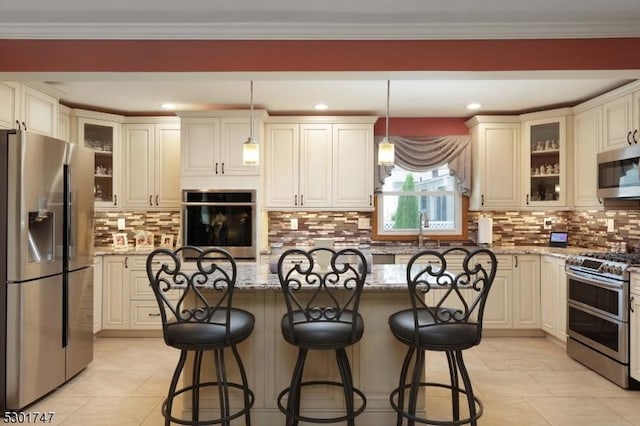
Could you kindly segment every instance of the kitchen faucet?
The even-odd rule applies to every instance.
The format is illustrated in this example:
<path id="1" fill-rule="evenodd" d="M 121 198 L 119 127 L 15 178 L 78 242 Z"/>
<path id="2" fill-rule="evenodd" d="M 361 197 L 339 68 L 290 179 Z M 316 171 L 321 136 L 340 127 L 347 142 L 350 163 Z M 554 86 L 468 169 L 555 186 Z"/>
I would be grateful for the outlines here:
<path id="1" fill-rule="evenodd" d="M 420 211 L 419 213 L 418 242 L 418 247 L 421 248 L 425 245 L 424 244 L 423 225 L 426 223 L 424 222 L 428 223 L 428 217 L 424 211 Z"/>

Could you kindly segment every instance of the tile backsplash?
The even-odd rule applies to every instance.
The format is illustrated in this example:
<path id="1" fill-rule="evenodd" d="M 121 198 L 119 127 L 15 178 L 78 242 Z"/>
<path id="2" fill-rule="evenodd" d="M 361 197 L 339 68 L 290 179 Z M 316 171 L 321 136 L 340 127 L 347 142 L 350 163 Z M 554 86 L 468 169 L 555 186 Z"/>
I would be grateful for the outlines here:
<path id="1" fill-rule="evenodd" d="M 569 232 L 570 245 L 594 249 L 606 249 L 611 242 L 625 241 L 630 249 L 640 246 L 640 210 L 607 210 L 603 211 L 512 211 L 490 212 L 468 212 L 469 241 L 441 241 L 442 245 L 461 244 L 476 244 L 478 218 L 482 215 L 493 217 L 493 245 L 499 246 L 544 245 L 548 243 L 549 230 L 544 229 L 544 218 L 552 218 L 552 230 L 565 230 Z M 278 242 L 288 246 L 299 245 L 311 245 L 316 238 L 332 238 L 339 244 L 352 244 L 369 243 L 376 246 L 393 245 L 412 245 L 416 242 L 395 242 L 371 241 L 371 232 L 367 229 L 358 229 L 358 219 L 373 219 L 371 212 L 285 212 L 273 211 L 268 213 L 268 243 Z M 180 211 L 151 211 L 147 212 L 97 211 L 95 217 L 95 246 L 101 248 L 111 248 L 113 241 L 113 232 L 124 232 L 128 234 L 129 245 L 133 248 L 134 234 L 142 229 L 153 233 L 156 247 L 160 244 L 160 235 L 165 234 L 173 235 L 176 242 L 180 228 Z M 117 220 L 124 217 L 126 226 L 124 231 L 118 231 Z M 614 232 L 607 232 L 607 219 L 614 219 Z M 291 230 L 291 219 L 297 219 L 298 230 Z"/>

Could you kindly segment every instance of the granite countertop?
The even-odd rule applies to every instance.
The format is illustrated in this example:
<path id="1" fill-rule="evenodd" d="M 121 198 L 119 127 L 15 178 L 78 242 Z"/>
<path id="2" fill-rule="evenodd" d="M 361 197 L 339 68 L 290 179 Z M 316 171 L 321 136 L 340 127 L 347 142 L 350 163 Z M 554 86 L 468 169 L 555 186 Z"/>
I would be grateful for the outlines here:
<path id="1" fill-rule="evenodd" d="M 494 246 L 489 248 L 496 254 L 516 255 L 517 254 L 538 254 L 564 258 L 570 255 L 574 255 L 588 251 L 594 251 L 580 247 L 572 247 L 562 248 L 543 246 Z M 417 246 L 373 246 L 369 249 L 371 254 L 412 255 L 420 251 Z M 147 255 L 154 249 L 147 249 L 137 250 L 133 248 L 126 250 L 115 250 L 109 247 L 94 248 L 94 256 L 115 255 Z M 455 246 L 445 246 L 438 248 L 432 248 L 436 250 L 444 250 Z M 477 246 L 463 246 L 469 249 L 477 248 Z M 339 247 L 338 245 L 337 249 L 349 247 L 347 246 Z M 433 249 L 424 247 L 422 250 Z M 269 254 L 267 251 L 260 254 Z"/>
<path id="2" fill-rule="evenodd" d="M 236 289 L 240 291 L 243 290 L 276 290 L 280 291 L 280 286 L 278 275 L 274 273 L 270 273 L 268 265 L 238 264 L 238 274 L 236 282 Z M 377 290 L 406 289 L 406 265 L 373 265 L 371 273 L 367 274 L 365 282 L 365 290 Z"/>

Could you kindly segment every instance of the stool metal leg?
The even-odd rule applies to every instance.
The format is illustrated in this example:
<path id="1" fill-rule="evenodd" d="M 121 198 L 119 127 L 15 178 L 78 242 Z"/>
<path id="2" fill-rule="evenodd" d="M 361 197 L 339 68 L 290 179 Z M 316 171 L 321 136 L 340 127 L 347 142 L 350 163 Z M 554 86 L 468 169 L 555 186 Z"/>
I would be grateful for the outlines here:
<path id="1" fill-rule="evenodd" d="M 342 382 L 345 398 L 346 408 L 348 416 L 352 416 L 354 411 L 354 403 L 352 377 L 348 359 L 345 348 L 336 349 L 336 358 L 338 367 Z M 352 418 L 348 420 L 348 426 L 354 426 L 356 421 Z"/>
<path id="2" fill-rule="evenodd" d="M 460 417 L 460 398 L 457 361 L 456 357 L 454 352 L 449 352 L 449 350 L 446 354 L 449 367 L 449 370 L 451 385 L 452 415 L 453 419 L 457 421 Z"/>
<path id="3" fill-rule="evenodd" d="M 466 392 L 467 396 L 469 411 L 469 417 L 472 419 L 471 424 L 475 426 L 477 423 L 477 417 L 475 400 L 469 375 L 463 360 L 462 351 L 456 351 L 455 354 L 456 362 L 459 368 Z"/>
<path id="4" fill-rule="evenodd" d="M 425 351 L 418 349 L 416 353 L 414 368 L 411 386 L 410 390 L 408 408 L 408 412 L 411 416 L 408 421 L 409 426 L 415 426 L 415 421 L 414 419 L 416 414 L 417 400 L 425 359 Z"/>
<path id="5" fill-rule="evenodd" d="M 303 376 L 304 364 L 305 363 L 308 350 L 304 348 L 300 348 L 296 365 L 293 372 L 288 396 L 287 407 L 287 412 L 292 413 L 298 416 L 300 412 L 301 386 Z M 288 426 L 298 426 L 298 420 L 288 414 L 286 424 Z"/>
<path id="6" fill-rule="evenodd" d="M 232 345 L 232 350 L 240 372 L 242 383 L 244 399 L 244 406 L 246 411 L 245 416 L 245 426 L 251 426 L 250 412 L 249 408 L 250 404 L 249 392 L 248 383 L 246 372 L 243 363 L 239 354 L 236 346 Z"/>
<path id="7" fill-rule="evenodd" d="M 229 407 L 229 398 L 226 371 L 224 360 L 224 349 L 216 349 L 214 352 L 216 376 L 216 382 L 217 384 L 220 402 L 221 425 L 230 425 L 228 418 L 230 414 Z"/>
<path id="8" fill-rule="evenodd" d="M 165 426 L 170 426 L 170 419 L 172 415 L 172 411 L 175 393 L 179 379 L 181 373 L 184 367 L 186 361 L 187 355 L 187 351 L 181 350 L 180 357 L 175 369 L 174 372 L 169 389 L 167 398 L 165 402 L 165 407 L 163 407 L 163 415 L 165 418 Z"/>
<path id="9" fill-rule="evenodd" d="M 201 370 L 202 357 L 203 355 L 202 351 L 196 351 L 194 357 L 194 367 L 192 377 L 192 419 L 194 423 L 199 421 L 199 389 Z"/>
<path id="10" fill-rule="evenodd" d="M 405 393 L 406 379 L 409 367 L 413 356 L 416 350 L 416 348 L 412 346 L 409 346 L 406 356 L 405 356 L 400 374 L 399 384 L 398 389 L 400 390 L 398 393 L 398 401 L 397 405 L 398 409 L 397 420 L 396 426 L 402 426 L 403 420 L 402 412 L 404 411 L 404 399 Z"/>

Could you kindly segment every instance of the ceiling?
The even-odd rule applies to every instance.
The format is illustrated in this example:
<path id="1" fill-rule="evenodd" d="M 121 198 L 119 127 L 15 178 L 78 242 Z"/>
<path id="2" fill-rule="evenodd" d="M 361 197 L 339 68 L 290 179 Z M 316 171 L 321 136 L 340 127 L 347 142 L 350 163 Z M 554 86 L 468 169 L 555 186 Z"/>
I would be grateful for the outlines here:
<path id="1" fill-rule="evenodd" d="M 1 0 L 0 38 L 9 39 L 92 39 L 420 39 L 640 37 L 640 0 L 536 0 L 394 0 L 326 0 L 322 2 L 279 0 L 262 1 L 236 0 L 191 0 L 187 3 L 170 0 L 113 0 L 98 3 L 76 0 Z M 161 103 L 172 102 L 180 109 L 247 108 L 249 101 L 249 81 L 254 80 L 255 105 L 274 114 L 314 113 L 312 106 L 320 101 L 330 107 L 322 114 L 386 114 L 386 79 L 391 80 L 390 115 L 398 117 L 465 117 L 479 113 L 519 113 L 559 106 L 573 105 L 640 77 L 640 70 L 620 71 L 542 72 L 304 72 L 234 73 L 41 73 L 0 77 L 47 81 L 60 92 L 62 103 L 127 114 L 159 113 Z M 484 107 L 471 113 L 464 107 L 471 102 L 480 102 Z"/>

